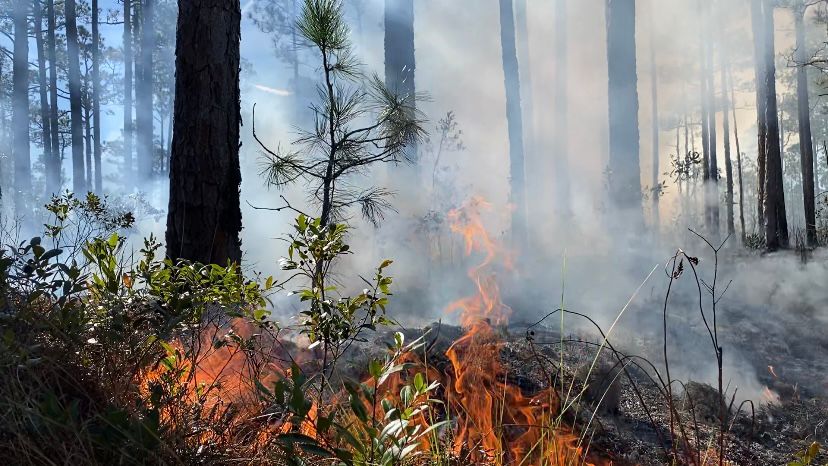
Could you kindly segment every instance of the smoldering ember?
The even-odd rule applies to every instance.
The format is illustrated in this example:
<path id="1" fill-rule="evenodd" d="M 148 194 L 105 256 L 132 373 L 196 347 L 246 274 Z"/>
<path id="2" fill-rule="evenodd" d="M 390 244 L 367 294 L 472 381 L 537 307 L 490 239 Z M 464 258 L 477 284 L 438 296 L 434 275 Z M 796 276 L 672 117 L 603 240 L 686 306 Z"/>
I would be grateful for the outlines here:
<path id="1" fill-rule="evenodd" d="M 0 0 L 0 459 L 11 465 L 252 465 L 389 466 L 828 465 L 828 0 Z"/>

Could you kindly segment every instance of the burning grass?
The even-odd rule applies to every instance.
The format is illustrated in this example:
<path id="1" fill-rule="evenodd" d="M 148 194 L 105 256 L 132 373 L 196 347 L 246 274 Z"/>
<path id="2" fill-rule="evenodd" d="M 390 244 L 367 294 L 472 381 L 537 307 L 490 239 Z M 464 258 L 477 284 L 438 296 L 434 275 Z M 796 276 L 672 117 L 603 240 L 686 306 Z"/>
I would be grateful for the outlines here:
<path id="1" fill-rule="evenodd" d="M 473 292 L 447 305 L 446 312 L 456 316 L 463 329 L 438 346 L 437 336 L 395 333 L 383 355 L 376 352 L 352 381 L 341 371 L 350 347 L 369 345 L 365 333 L 390 323 L 384 313 L 392 280 L 383 273 L 390 261 L 383 262 L 365 290 L 356 297 L 339 296 L 322 273 L 339 255 L 348 253 L 345 227 L 330 228 L 300 216 L 283 267 L 319 286 L 295 291 L 307 308 L 298 328 L 283 328 L 268 318 L 266 296 L 287 286 L 268 278 L 263 284 L 243 278 L 237 266 L 219 267 L 155 259 L 156 244 L 148 240 L 139 262 L 129 267 L 118 259 L 122 238 L 91 239 L 82 252 L 88 263 L 80 266 L 63 263 L 61 251 L 46 249 L 39 238 L 2 254 L 2 351 L 0 355 L 0 454 L 26 464 L 57 464 L 60 457 L 79 464 L 315 464 L 379 465 L 416 464 L 571 465 L 650 464 L 619 455 L 622 447 L 609 443 L 619 410 L 640 409 L 639 421 L 650 425 L 659 461 L 699 466 L 732 464 L 736 430 L 752 430 L 734 396 L 725 399 L 720 390 L 687 384 L 684 393 L 709 393 L 713 403 L 672 391 L 680 385 L 647 360 L 622 353 L 610 343 L 609 334 L 596 326 L 599 342 L 564 336 L 563 327 L 552 337 L 538 323 L 526 330 L 526 336 L 517 347 L 508 322 L 513 311 L 502 301 L 499 278 L 514 272 L 514 257 L 485 228 L 485 215 L 492 206 L 478 197 L 448 215 L 450 229 L 464 240 Z M 673 260 L 667 277 L 672 281 L 696 266 L 698 260 L 681 252 Z M 563 308 L 556 313 L 588 317 Z M 710 338 L 716 339 L 715 315 L 713 321 Z M 777 369 L 767 368 L 776 380 Z"/>

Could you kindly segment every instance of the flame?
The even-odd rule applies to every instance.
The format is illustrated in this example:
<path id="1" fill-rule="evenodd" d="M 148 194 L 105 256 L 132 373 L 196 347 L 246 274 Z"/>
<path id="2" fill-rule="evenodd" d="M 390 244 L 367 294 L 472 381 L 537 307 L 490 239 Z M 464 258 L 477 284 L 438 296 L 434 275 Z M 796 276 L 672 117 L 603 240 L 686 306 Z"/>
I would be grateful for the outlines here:
<path id="1" fill-rule="evenodd" d="M 773 377 L 777 379 L 779 378 L 775 371 L 773 366 L 772 365 L 768 365 L 767 367 L 770 373 Z"/>
<path id="2" fill-rule="evenodd" d="M 512 256 L 491 237 L 484 226 L 482 212 L 492 209 L 492 205 L 481 198 L 475 197 L 463 208 L 451 211 L 448 215 L 450 229 L 464 238 L 466 255 L 479 252 L 483 257 L 480 263 L 470 268 L 468 274 L 477 287 L 477 294 L 451 303 L 447 308 L 447 312 L 460 312 L 460 323 L 466 328 L 466 333 L 446 351 L 454 373 L 453 384 L 448 385 L 450 406 L 456 413 L 458 424 L 453 446 L 456 456 L 467 450 L 474 462 L 494 462 L 498 464 L 548 464 L 557 465 L 584 464 L 585 451 L 578 436 L 569 429 L 554 422 L 560 411 L 560 399 L 554 390 L 546 390 L 532 397 L 525 396 L 517 386 L 508 382 L 508 371 L 501 362 L 500 351 L 504 344 L 503 339 L 496 328 L 507 324 L 512 311 L 502 300 L 496 276 L 492 270 L 497 260 L 506 270 L 513 270 Z"/>

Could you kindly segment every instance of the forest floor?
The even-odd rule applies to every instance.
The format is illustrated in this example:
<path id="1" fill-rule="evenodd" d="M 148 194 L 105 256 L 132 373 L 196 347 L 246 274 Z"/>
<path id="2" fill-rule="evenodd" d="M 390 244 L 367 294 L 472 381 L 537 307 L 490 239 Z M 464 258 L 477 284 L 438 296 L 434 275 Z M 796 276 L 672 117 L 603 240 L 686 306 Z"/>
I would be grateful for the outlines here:
<path id="1" fill-rule="evenodd" d="M 598 332 L 574 329 L 566 331 L 563 340 L 553 317 L 540 326 L 514 325 L 501 329 L 503 344 L 500 354 L 508 379 L 530 397 L 554 383 L 563 394 L 574 379 L 573 393 L 579 393 L 585 379 L 601 389 L 597 394 L 588 388 L 567 418 L 586 435 L 591 450 L 619 465 L 664 465 L 674 437 L 688 440 L 674 444 L 684 464 L 713 465 L 719 442 L 718 390 L 714 388 L 717 363 L 706 328 L 699 323 L 685 325 L 681 319 L 671 333 L 670 360 L 673 384 L 672 399 L 680 420 L 672 418 L 665 393 L 661 315 L 663 298 L 654 297 L 639 306 L 654 310 L 658 317 L 617 330 L 597 361 L 595 348 L 602 340 Z M 723 377 L 728 428 L 724 440 L 725 459 L 732 465 L 787 465 L 814 442 L 828 444 L 828 338 L 825 305 L 802 289 L 786 289 L 788 276 L 773 284 L 767 295 L 753 293 L 748 300 L 735 284 L 733 300 L 721 305 L 717 334 L 727 355 Z M 438 366 L 446 349 L 463 334 L 462 328 L 443 324 L 430 325 L 429 362 Z M 650 367 L 639 358 L 619 374 L 615 352 L 642 357 L 654 364 Z M 684 296 L 676 306 L 678 318 L 689 310 L 699 312 Z M 748 268 L 758 269 L 764 258 L 745 258 Z M 811 464 L 826 464 L 828 456 L 824 450 Z M 420 336 L 423 330 L 410 330 L 410 337 Z M 756 275 L 742 278 L 757 279 L 763 273 L 755 270 Z M 769 272 L 779 266 L 768 263 Z M 561 374 L 563 383 L 554 380 Z"/>

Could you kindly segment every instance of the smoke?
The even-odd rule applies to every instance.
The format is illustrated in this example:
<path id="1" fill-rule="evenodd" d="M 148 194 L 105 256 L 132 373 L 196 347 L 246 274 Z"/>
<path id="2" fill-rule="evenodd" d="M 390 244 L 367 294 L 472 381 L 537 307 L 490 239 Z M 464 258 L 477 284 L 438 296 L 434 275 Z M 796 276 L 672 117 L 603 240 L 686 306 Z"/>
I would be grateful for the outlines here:
<path id="1" fill-rule="evenodd" d="M 532 322 L 564 303 L 567 308 L 590 315 L 605 329 L 614 321 L 616 315 L 653 268 L 657 268 L 625 314 L 613 339 L 635 349 L 638 342 L 659 345 L 662 305 L 668 281 L 661 270 L 678 247 L 702 258 L 700 267 L 709 283 L 712 267 L 708 247 L 685 229 L 700 228 L 701 199 L 682 200 L 669 175 L 659 174 L 669 185 L 660 205 L 662 223 L 645 234 L 627 229 L 617 220 L 630 213 L 614 211 L 606 193 L 608 155 L 606 39 L 602 0 L 571 1 L 568 16 L 568 145 L 566 154 L 553 154 L 554 99 L 554 2 L 528 2 L 528 55 L 532 89 L 521 89 L 524 99 L 532 98 L 533 115 L 525 116 L 536 137 L 526 145 L 531 244 L 519 245 L 516 273 L 503 275 L 501 287 L 508 304 L 515 309 L 514 322 Z M 496 209 L 485 219 L 492 235 L 508 244 L 509 148 L 497 2 L 416 0 L 415 7 L 416 87 L 430 97 L 418 106 L 427 118 L 432 140 L 418 149 L 425 159 L 419 173 L 393 165 L 376 167 L 355 182 L 382 186 L 398 192 L 392 211 L 378 229 L 360 219 L 355 211 L 350 219 L 354 229 L 349 238 L 354 254 L 337 269 L 344 290 L 363 288 L 358 275 L 368 276 L 381 259 L 392 258 L 396 293 L 390 313 L 406 325 L 420 325 L 435 319 L 453 320 L 442 312 L 448 302 L 468 294 L 469 286 L 460 240 L 443 231 L 436 246 L 428 228 L 433 198 L 429 152 L 436 142 L 435 124 L 450 111 L 455 115 L 465 150 L 443 153 L 440 174 L 454 204 L 473 194 L 487 199 Z M 242 58 L 246 65 L 242 74 L 242 244 L 246 268 L 278 276 L 278 258 L 286 252 L 281 238 L 290 232 L 294 212 L 255 209 L 282 206 L 281 194 L 297 209 L 313 213 L 302 185 L 279 190 L 266 186 L 260 174 L 260 151 L 252 136 L 254 103 L 256 132 L 269 148 L 287 147 L 307 121 L 301 116 L 316 94 L 296 91 L 291 66 L 274 56 L 270 35 L 259 31 L 247 14 L 256 11 L 252 0 L 243 3 Z M 747 256 L 733 248 L 723 253 L 718 279 L 722 287 L 734 280 L 719 304 L 727 374 L 746 396 L 756 397 L 762 388 L 755 358 L 744 355 L 756 342 L 744 341 L 739 326 L 772 327 L 772 336 L 782 338 L 805 322 L 827 323 L 828 273 L 824 261 L 814 260 L 805 265 L 786 253 L 771 257 Z M 657 46 L 661 146 L 657 152 L 662 172 L 669 172 L 679 120 L 698 111 L 699 91 L 693 66 L 698 38 L 695 2 L 659 0 L 639 8 L 637 32 L 642 187 L 651 181 L 650 47 Z M 685 274 L 669 305 L 669 338 L 676 375 L 712 382 L 713 353 L 700 319 L 694 285 Z M 725 2 L 725 38 L 733 60 L 740 145 L 747 158 L 757 150 L 750 65 L 750 32 L 745 2 Z M 354 35 L 355 51 L 368 73 L 383 70 L 383 1 L 344 2 Z M 555 157 L 567 157 L 571 190 L 571 212 L 565 216 L 555 211 Z M 118 104 L 105 105 L 104 138 L 118 138 L 123 118 Z M 131 236 L 137 245 L 150 232 L 163 239 L 165 220 L 157 217 L 143 219 Z M 777 50 L 789 50 L 793 39 L 788 12 L 777 11 Z M 155 207 L 166 208 L 167 186 L 163 181 L 138 187 Z M 313 50 L 302 49 L 299 74 L 315 82 L 320 72 Z M 276 315 L 286 319 L 297 310 L 293 299 L 277 295 L 274 304 Z M 110 46 L 120 44 L 121 29 L 109 25 L 101 29 Z M 105 180 L 105 189 L 112 194 L 129 194 L 115 177 Z M 115 154 L 105 154 L 105 172 L 114 173 L 119 169 Z M 1 162 L 4 195 L 8 193 L 8 159 Z M 645 17 L 654 14 L 652 42 Z M 684 151 L 684 129 L 680 128 L 680 152 Z M 710 298 L 704 291 L 705 309 L 709 310 Z M 114 1 L 101 7 L 118 8 Z"/>

